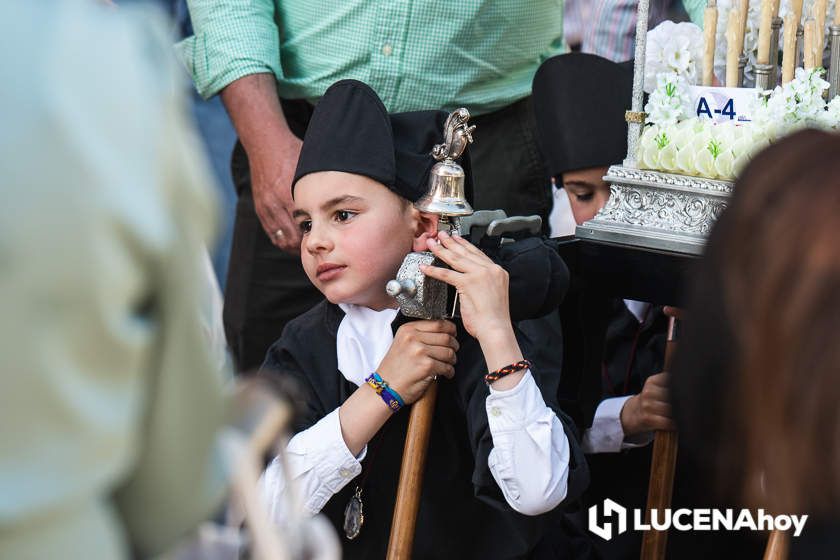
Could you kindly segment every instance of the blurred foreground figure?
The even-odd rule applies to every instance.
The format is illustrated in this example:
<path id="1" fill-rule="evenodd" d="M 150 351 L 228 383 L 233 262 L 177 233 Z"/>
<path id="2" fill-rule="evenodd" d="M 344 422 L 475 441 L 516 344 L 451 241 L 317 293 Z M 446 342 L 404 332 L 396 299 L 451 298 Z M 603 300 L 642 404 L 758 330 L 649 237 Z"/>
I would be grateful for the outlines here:
<path id="1" fill-rule="evenodd" d="M 680 445 L 700 467 L 697 472 L 714 473 L 719 496 L 740 506 L 763 509 L 774 515 L 809 514 L 802 536 L 791 538 L 791 558 L 836 558 L 840 537 L 836 530 L 840 516 L 840 346 L 836 335 L 840 326 L 840 245 L 837 241 L 840 220 L 840 136 L 811 130 L 797 133 L 772 146 L 753 160 L 736 184 L 730 204 L 717 223 L 709 239 L 706 256 L 700 266 L 672 376 L 673 409 L 681 435 Z"/>
<path id="2" fill-rule="evenodd" d="M 200 259 L 213 227 L 214 211 L 209 178 L 185 116 L 177 69 L 170 60 L 166 41 L 154 23 L 92 1 L 8 2 L 0 7 L 0 70 L 7 81 L 0 91 L 0 171 L 0 405 L 0 559 L 56 558 L 113 559 L 150 556 L 160 552 L 214 510 L 224 492 L 221 464 L 215 452 L 216 432 L 223 419 L 222 374 L 210 351 L 199 308 L 206 280 Z"/>

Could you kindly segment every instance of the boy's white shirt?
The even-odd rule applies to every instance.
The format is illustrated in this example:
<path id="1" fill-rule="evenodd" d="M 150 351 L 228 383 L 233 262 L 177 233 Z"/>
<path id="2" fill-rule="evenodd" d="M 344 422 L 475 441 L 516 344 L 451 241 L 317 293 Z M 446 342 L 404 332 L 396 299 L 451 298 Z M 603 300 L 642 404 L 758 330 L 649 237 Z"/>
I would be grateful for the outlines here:
<path id="1" fill-rule="evenodd" d="M 506 391 L 491 390 L 486 402 L 488 422 L 494 444 L 488 459 L 488 465 L 506 500 L 513 509 L 521 513 L 535 515 L 555 508 L 566 496 L 570 454 L 569 443 L 559 418 L 546 404 L 530 372 L 526 374 L 516 387 Z M 288 479 L 293 480 L 304 514 L 311 515 L 318 513 L 333 495 L 338 492 L 362 471 L 361 463 L 366 453 L 366 447 L 356 458 L 349 452 L 341 433 L 337 408 L 311 427 L 295 435 L 287 445 Z M 393 342 L 391 326 L 398 310 L 390 309 L 377 312 L 361 306 L 338 304 L 345 313 L 337 332 L 338 369 L 346 379 L 359 386 L 379 365 Z M 287 478 L 283 476 L 280 462 L 276 457 L 263 475 L 263 488 L 273 519 L 279 523 L 285 518 L 289 500 L 287 493 Z"/>

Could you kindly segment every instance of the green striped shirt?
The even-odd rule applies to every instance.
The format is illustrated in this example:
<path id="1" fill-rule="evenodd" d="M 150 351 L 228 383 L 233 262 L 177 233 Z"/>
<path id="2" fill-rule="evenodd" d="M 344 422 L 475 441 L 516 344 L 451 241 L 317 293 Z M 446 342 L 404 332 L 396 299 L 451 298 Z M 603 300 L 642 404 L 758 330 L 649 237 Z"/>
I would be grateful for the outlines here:
<path id="1" fill-rule="evenodd" d="M 198 92 L 209 98 L 237 78 L 256 73 L 274 73 L 281 98 L 316 100 L 336 80 L 353 77 L 371 85 L 379 94 L 390 111 L 399 111 L 466 106 L 475 114 L 492 111 L 529 95 L 536 67 L 546 58 L 566 51 L 562 37 L 563 0 L 359 0 L 189 0 L 195 35 L 178 44 L 179 51 L 194 79 Z"/>

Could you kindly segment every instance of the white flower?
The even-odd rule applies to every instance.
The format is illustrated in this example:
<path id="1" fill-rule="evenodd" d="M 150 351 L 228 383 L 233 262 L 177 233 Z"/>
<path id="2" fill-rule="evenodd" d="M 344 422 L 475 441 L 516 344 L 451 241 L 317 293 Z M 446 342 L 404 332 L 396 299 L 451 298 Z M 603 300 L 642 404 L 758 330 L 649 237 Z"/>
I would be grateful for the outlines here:
<path id="1" fill-rule="evenodd" d="M 647 33 L 646 43 L 644 91 L 649 94 L 657 87 L 659 74 L 667 72 L 673 72 L 684 78 L 691 84 L 697 84 L 702 75 L 702 63 L 704 39 L 702 30 L 696 25 L 686 22 L 676 23 L 666 20 Z"/>
<path id="2" fill-rule="evenodd" d="M 695 166 L 698 175 L 714 179 L 718 176 L 715 168 L 713 155 L 705 148 L 695 154 Z"/>
<path id="3" fill-rule="evenodd" d="M 735 143 L 736 139 L 740 135 L 738 131 L 738 127 L 734 121 L 725 121 L 720 123 L 716 123 L 713 129 L 713 137 L 717 142 L 721 151 L 730 150 Z"/>
<path id="4" fill-rule="evenodd" d="M 820 124 L 827 129 L 831 129 L 836 130 L 840 129 L 840 97 L 836 97 L 828 103 L 825 111 L 820 116 Z"/>
<path id="5" fill-rule="evenodd" d="M 753 125 L 772 140 L 800 128 L 812 126 L 824 126 L 827 118 L 823 93 L 830 85 L 820 77 L 825 72 L 821 68 L 808 71 L 797 67 L 794 79 L 783 87 L 777 86 L 768 97 L 758 94 L 751 108 Z"/>
<path id="6" fill-rule="evenodd" d="M 658 165 L 658 159 L 659 145 L 657 142 L 657 137 L 660 132 L 660 128 L 656 125 L 645 127 L 639 143 L 637 158 L 637 162 L 642 169 L 655 169 Z"/>
<path id="7" fill-rule="evenodd" d="M 820 77 L 825 71 L 820 68 L 807 71 L 802 68 L 797 68 L 795 72 L 795 78 L 782 88 L 781 94 L 786 112 L 784 117 L 786 124 L 807 126 L 816 123 L 825 108 L 825 103 L 822 96 L 824 91 L 830 87 L 828 83 Z"/>
<path id="8" fill-rule="evenodd" d="M 691 115 L 691 101 L 688 91 L 688 84 L 682 76 L 672 72 L 658 74 L 657 79 L 657 87 L 651 94 L 644 110 L 648 114 L 647 121 L 655 124 L 664 125 L 675 124 Z"/>
<path id="9" fill-rule="evenodd" d="M 691 118 L 678 123 L 672 127 L 671 140 L 674 144 L 677 150 L 683 150 L 686 146 L 690 144 L 694 135 L 692 127 L 692 123 Z"/>
<path id="10" fill-rule="evenodd" d="M 733 166 L 735 159 L 731 151 L 729 150 L 724 150 L 715 159 L 714 166 L 719 177 L 725 180 L 730 180 L 734 179 Z"/>
<path id="11" fill-rule="evenodd" d="M 690 144 L 678 150 L 676 160 L 676 165 L 679 171 L 684 174 L 695 174 L 695 165 L 694 161 L 695 157 L 695 153 L 692 146 Z"/>
<path id="12" fill-rule="evenodd" d="M 666 171 L 673 172 L 679 171 L 676 164 L 677 151 L 676 147 L 673 143 L 669 143 L 660 151 L 659 160 L 660 167 Z"/>

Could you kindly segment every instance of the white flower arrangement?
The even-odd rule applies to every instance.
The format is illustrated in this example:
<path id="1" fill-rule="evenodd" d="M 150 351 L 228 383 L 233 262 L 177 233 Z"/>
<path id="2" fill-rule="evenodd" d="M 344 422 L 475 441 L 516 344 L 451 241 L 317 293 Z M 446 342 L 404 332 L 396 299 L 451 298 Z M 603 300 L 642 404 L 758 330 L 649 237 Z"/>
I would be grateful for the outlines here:
<path id="1" fill-rule="evenodd" d="M 825 126 L 835 114 L 827 115 L 823 94 L 830 85 L 820 77 L 826 72 L 821 68 L 807 71 L 802 68 L 796 68 L 794 80 L 782 86 L 777 86 L 768 97 L 758 92 L 752 108 L 752 119 L 754 124 L 767 132 L 770 137 L 774 139 L 800 128 L 812 126 Z"/>
<path id="2" fill-rule="evenodd" d="M 702 76 L 703 49 L 704 41 L 703 32 L 697 25 L 687 22 L 675 23 L 667 19 L 647 33 L 646 40 L 644 92 L 651 93 L 657 86 L 657 76 L 662 73 L 669 72 L 675 73 L 682 77 L 690 84 L 698 83 Z"/>
<path id="3" fill-rule="evenodd" d="M 641 139 L 637 160 L 640 168 L 657 170 L 688 175 L 701 176 L 714 179 L 733 180 L 743 167 L 755 153 L 768 145 L 769 141 L 763 132 L 749 123 L 738 124 L 733 121 L 718 123 L 706 118 L 690 118 L 674 125 L 661 126 L 655 125 L 646 128 Z"/>
<path id="4" fill-rule="evenodd" d="M 794 79 L 783 87 L 777 87 L 769 96 L 757 92 L 750 122 L 727 121 L 716 123 L 710 119 L 692 117 L 687 83 L 682 77 L 670 72 L 657 75 L 657 86 L 645 108 L 649 115 L 648 122 L 640 141 L 637 159 L 640 168 L 733 181 L 753 155 L 780 137 L 802 127 L 819 127 L 832 130 L 840 130 L 840 96 L 827 105 L 822 98 L 829 84 L 823 79 L 824 69 L 805 70 L 798 67 Z"/>
<path id="5" fill-rule="evenodd" d="M 820 126 L 828 130 L 840 131 L 840 97 L 836 97 L 827 104 L 826 109 L 820 117 L 819 122 Z"/>
<path id="6" fill-rule="evenodd" d="M 689 93 L 689 84 L 684 77 L 676 73 L 668 71 L 656 75 L 656 87 L 652 92 L 645 107 L 645 111 L 648 115 L 647 120 L 651 123 L 661 125 L 672 125 L 691 116 L 691 101 Z"/>

